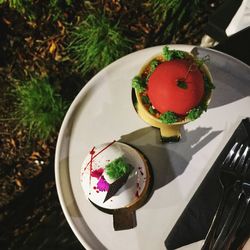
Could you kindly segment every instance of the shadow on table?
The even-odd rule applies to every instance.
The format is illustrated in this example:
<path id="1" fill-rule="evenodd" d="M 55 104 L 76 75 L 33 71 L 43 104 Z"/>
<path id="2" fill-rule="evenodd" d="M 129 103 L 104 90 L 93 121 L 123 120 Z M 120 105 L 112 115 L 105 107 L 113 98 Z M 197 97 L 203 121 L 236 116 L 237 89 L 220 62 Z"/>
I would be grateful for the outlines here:
<path id="1" fill-rule="evenodd" d="M 196 47 L 192 52 L 200 58 L 204 58 L 205 56 L 209 56 L 209 61 L 206 63 L 211 73 L 215 87 L 212 94 L 211 102 L 209 105 L 208 109 L 219 107 L 228 104 L 232 103 L 248 96 L 250 96 L 250 90 L 249 86 L 250 76 L 249 74 L 250 70 L 249 66 L 230 56 L 225 54 L 220 53 L 214 50 Z"/>
<path id="2" fill-rule="evenodd" d="M 211 128 L 205 127 L 199 127 L 195 130 L 183 132 L 183 137 L 179 143 L 166 144 L 161 142 L 159 130 L 156 128 L 151 127 L 147 127 L 135 131 L 129 134 L 121 136 L 120 142 L 128 143 L 136 148 L 143 153 L 148 160 L 153 170 L 154 182 L 153 191 L 158 189 L 166 185 L 183 173 L 188 165 L 194 154 L 200 150 L 207 144 L 217 136 L 221 131 L 211 131 Z"/>

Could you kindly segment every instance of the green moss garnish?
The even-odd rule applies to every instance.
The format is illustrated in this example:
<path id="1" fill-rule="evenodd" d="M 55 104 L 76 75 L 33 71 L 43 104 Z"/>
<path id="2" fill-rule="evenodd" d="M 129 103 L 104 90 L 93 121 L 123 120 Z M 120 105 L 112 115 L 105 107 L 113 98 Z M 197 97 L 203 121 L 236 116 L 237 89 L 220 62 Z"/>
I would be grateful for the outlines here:
<path id="1" fill-rule="evenodd" d="M 187 115 L 187 119 L 188 118 L 193 121 L 194 120 L 201 116 L 202 112 L 203 114 L 204 108 L 201 106 L 203 105 L 199 106 L 190 110 Z"/>
<path id="2" fill-rule="evenodd" d="M 185 59 L 185 52 L 176 50 L 173 50 L 172 53 L 172 59 Z"/>
<path id="3" fill-rule="evenodd" d="M 159 62 L 155 59 L 151 61 L 150 64 L 150 71 L 153 72 L 159 64 Z"/>
<path id="4" fill-rule="evenodd" d="M 209 92 L 213 89 L 215 89 L 215 87 L 213 83 L 211 82 L 210 78 L 206 75 L 203 76 L 205 87 L 205 91 L 208 92 Z"/>
<path id="5" fill-rule="evenodd" d="M 163 123 L 169 124 L 174 123 L 178 121 L 178 117 L 174 112 L 168 111 L 168 112 L 163 113 L 165 114 L 161 114 L 160 119 Z"/>
<path id="6" fill-rule="evenodd" d="M 159 64 L 159 62 L 155 59 L 153 59 L 150 63 L 150 70 L 146 78 L 146 83 L 150 77 L 155 70 Z"/>
<path id="7" fill-rule="evenodd" d="M 141 98 L 143 103 L 144 104 L 148 104 L 149 106 L 150 102 L 149 97 L 144 95 L 143 94 Z"/>
<path id="8" fill-rule="evenodd" d="M 124 158 L 120 157 L 111 162 L 105 167 L 105 171 L 110 178 L 114 180 L 119 178 L 125 174 L 129 173 L 131 170 L 131 166 L 125 162 Z"/>
<path id="9" fill-rule="evenodd" d="M 145 81 L 140 77 L 139 76 L 135 76 L 132 80 L 132 87 L 138 91 L 139 93 L 143 93 L 141 92 L 145 91 L 146 87 Z"/>
<path id="10" fill-rule="evenodd" d="M 168 46 L 165 46 L 163 49 L 163 56 L 166 61 L 169 61 L 175 59 L 185 59 L 185 54 L 186 56 L 185 52 L 176 50 L 170 50 Z"/>

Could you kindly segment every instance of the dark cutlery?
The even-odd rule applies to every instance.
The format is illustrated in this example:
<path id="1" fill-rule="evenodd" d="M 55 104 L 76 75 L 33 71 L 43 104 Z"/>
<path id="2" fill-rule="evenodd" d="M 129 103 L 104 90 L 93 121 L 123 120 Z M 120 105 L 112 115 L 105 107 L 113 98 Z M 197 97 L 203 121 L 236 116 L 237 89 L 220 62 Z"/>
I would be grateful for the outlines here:
<path id="1" fill-rule="evenodd" d="M 218 230 L 219 226 L 223 223 L 222 219 L 222 215 L 226 205 L 228 198 L 233 195 L 236 195 L 236 199 L 238 199 L 239 193 L 239 181 L 242 180 L 246 173 L 247 168 L 244 164 L 249 153 L 249 147 L 245 145 L 238 142 L 235 142 L 222 164 L 220 172 L 220 182 L 223 189 L 223 193 L 222 198 L 215 214 L 214 218 L 207 235 L 203 246 L 202 250 L 214 249 L 214 244 L 219 234 Z M 232 215 L 237 208 L 236 205 L 230 210 Z M 230 216 L 231 221 L 233 215 Z"/>
<path id="2" fill-rule="evenodd" d="M 246 177 L 241 184 L 241 187 L 238 199 L 234 205 L 229 213 L 224 225 L 218 237 L 217 238 L 213 247 L 214 250 L 224 249 L 228 249 L 235 238 L 235 235 L 243 219 L 248 207 L 250 200 L 250 172 L 249 168 L 250 164 L 250 158 L 248 155 L 248 157 L 243 165 L 243 168 L 248 170 Z"/>

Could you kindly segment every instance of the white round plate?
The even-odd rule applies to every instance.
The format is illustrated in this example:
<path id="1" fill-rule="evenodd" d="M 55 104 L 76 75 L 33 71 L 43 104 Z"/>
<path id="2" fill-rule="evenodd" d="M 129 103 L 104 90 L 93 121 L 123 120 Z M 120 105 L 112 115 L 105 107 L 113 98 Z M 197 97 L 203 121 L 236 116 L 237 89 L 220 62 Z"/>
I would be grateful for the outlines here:
<path id="1" fill-rule="evenodd" d="M 113 249 L 118 250 L 155 249 L 160 250 L 165 248 L 164 242 L 175 223 L 215 160 L 242 119 L 250 116 L 250 70 L 248 66 L 236 59 L 222 53 L 207 49 L 197 48 L 198 57 L 210 56 L 209 68 L 213 77 L 216 88 L 214 91 L 208 111 L 198 119 L 185 125 L 180 143 L 161 144 L 158 129 L 150 127 L 139 117 L 134 109 L 131 98 L 131 80 L 139 71 L 142 65 L 150 58 L 162 51 L 162 46 L 158 46 L 139 51 L 126 56 L 116 61 L 101 71 L 87 83 L 74 100 L 66 115 L 61 128 L 56 149 L 55 166 L 56 184 L 61 205 L 67 220 L 73 231 L 79 240 L 86 249 Z M 112 215 L 101 212 L 86 199 L 80 183 L 80 170 L 84 159 L 92 147 L 113 140 L 124 142 L 136 147 L 148 158 L 153 170 L 154 184 L 152 194 L 148 202 L 136 211 L 137 226 L 131 230 L 114 231 Z M 173 45 L 169 48 L 190 51 L 195 47 L 183 45 Z"/>

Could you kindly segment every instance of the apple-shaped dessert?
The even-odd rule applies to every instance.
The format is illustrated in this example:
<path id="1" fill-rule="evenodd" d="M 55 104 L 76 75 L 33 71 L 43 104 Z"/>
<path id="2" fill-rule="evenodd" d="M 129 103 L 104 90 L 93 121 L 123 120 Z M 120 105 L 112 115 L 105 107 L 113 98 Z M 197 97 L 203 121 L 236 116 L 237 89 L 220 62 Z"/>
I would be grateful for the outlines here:
<path id="1" fill-rule="evenodd" d="M 183 51 L 171 50 L 165 45 L 162 54 L 156 56 L 143 66 L 138 76 L 134 77 L 132 81 L 132 85 L 136 98 L 135 106 L 137 111 L 141 118 L 151 125 L 160 128 L 162 141 L 178 141 L 180 138 L 180 126 L 188 122 L 196 119 L 206 110 L 211 97 L 211 92 L 214 87 L 212 83 L 212 79 L 207 67 L 204 62 L 206 58 L 201 59 L 195 58 L 192 54 Z"/>

